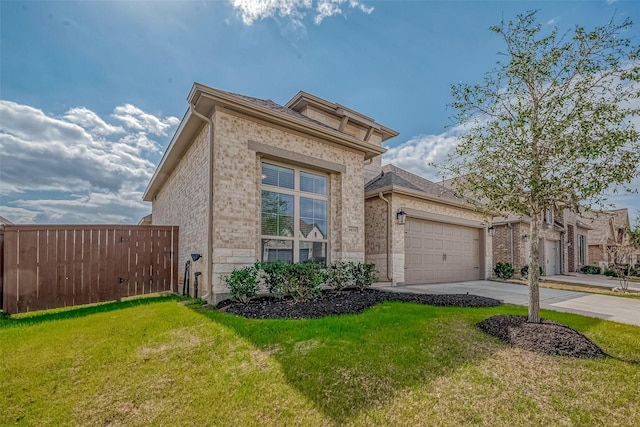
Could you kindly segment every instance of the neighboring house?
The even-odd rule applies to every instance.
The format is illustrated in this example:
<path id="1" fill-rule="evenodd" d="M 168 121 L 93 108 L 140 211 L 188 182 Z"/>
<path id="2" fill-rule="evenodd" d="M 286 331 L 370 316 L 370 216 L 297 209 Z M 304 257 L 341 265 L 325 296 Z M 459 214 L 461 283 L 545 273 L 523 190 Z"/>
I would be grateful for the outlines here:
<path id="1" fill-rule="evenodd" d="M 203 255 L 200 260 L 192 262 L 191 272 L 201 272 L 200 288 L 206 290 L 203 297 L 214 303 L 229 294 L 221 277 L 256 260 L 298 262 L 313 260 L 329 263 L 340 261 L 375 262 L 382 280 L 396 283 L 423 283 L 484 278 L 492 265 L 490 243 L 482 216 L 439 186 L 393 166 L 381 167 L 382 143 L 399 134 L 359 112 L 300 91 L 285 105 L 218 90 L 195 83 L 187 98 L 189 107 L 144 194 L 144 200 L 152 203 L 152 224 L 157 225 L 176 225 L 180 227 L 179 278 L 184 274 L 183 265 L 193 253 Z M 400 225 L 397 219 L 399 210 L 406 215 L 406 225 Z"/>
<path id="2" fill-rule="evenodd" d="M 0 217 L 0 225 L 9 225 L 13 224 L 12 222 L 5 218 L 1 216 Z"/>
<path id="3" fill-rule="evenodd" d="M 629 237 L 627 231 L 630 225 L 628 209 L 620 209 L 604 211 L 593 211 L 583 214 L 584 221 L 588 223 L 591 228 L 588 237 L 588 250 L 589 264 L 599 266 L 605 269 L 613 260 L 609 249 L 613 246 L 627 243 Z M 634 265 L 638 260 L 638 253 L 636 252 L 630 261 Z"/>
<path id="4" fill-rule="evenodd" d="M 545 276 L 564 274 L 576 272 L 584 265 L 590 264 L 587 249 L 587 238 L 590 228 L 581 217 L 568 209 L 559 210 L 547 210 L 541 217 L 541 228 L 539 236 L 540 262 Z M 493 222 L 493 262 L 508 262 L 513 265 L 517 274 L 528 261 L 529 253 L 530 219 L 526 217 L 519 218 L 513 216 L 505 218 L 496 218 Z"/>

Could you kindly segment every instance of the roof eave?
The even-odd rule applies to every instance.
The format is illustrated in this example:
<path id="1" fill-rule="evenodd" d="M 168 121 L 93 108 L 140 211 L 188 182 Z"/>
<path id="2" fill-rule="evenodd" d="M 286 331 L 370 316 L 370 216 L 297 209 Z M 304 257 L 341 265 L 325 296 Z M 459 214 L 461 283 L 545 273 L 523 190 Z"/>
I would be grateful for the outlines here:
<path id="1" fill-rule="evenodd" d="M 229 93 L 195 83 L 195 89 L 190 93 L 189 102 L 195 105 L 196 109 L 203 98 L 211 100 L 214 104 L 274 123 L 283 125 L 324 139 L 365 153 L 365 159 L 369 159 L 385 153 L 387 149 L 360 140 L 356 138 L 333 129 L 289 115 L 235 96 Z M 208 111 L 199 111 L 207 116 Z"/>
<path id="2" fill-rule="evenodd" d="M 378 197 L 379 193 L 389 193 L 405 195 L 443 204 L 457 207 L 469 210 L 477 211 L 477 209 L 471 204 L 443 198 L 416 190 L 409 189 L 393 185 L 389 185 L 375 190 L 371 190 L 365 193 L 365 199 L 376 197 Z"/>
<path id="3" fill-rule="evenodd" d="M 217 105 L 270 122 L 282 125 L 364 153 L 365 160 L 373 158 L 386 152 L 385 148 L 361 141 L 349 135 L 285 114 L 257 104 L 229 93 L 206 86 L 196 82 L 192 87 L 187 98 L 188 103 L 193 106 L 200 113 L 206 116 L 211 116 L 211 107 Z M 152 201 L 157 193 L 173 170 L 191 141 L 192 133 L 202 125 L 202 119 L 191 113 L 191 109 L 188 109 L 175 132 L 170 143 L 152 177 L 143 195 L 143 201 Z M 201 104 L 205 106 L 207 111 L 202 111 Z M 205 99 L 209 100 L 211 105 L 206 105 Z M 191 131 L 185 133 L 185 128 Z"/>

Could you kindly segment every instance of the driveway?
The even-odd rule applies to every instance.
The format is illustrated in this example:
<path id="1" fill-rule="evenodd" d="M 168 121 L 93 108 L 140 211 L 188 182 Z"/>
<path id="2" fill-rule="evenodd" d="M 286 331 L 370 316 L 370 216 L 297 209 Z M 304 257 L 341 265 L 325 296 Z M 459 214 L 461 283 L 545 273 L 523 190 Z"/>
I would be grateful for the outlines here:
<path id="1" fill-rule="evenodd" d="M 552 289 L 540 288 L 540 308 L 558 311 L 579 314 L 633 325 L 640 326 L 640 300 L 627 298 Z M 528 306 L 528 286 L 505 282 L 500 282 L 484 280 L 466 282 L 429 285 L 411 285 L 391 287 L 383 287 L 379 289 L 400 292 L 406 292 L 440 294 L 463 294 L 467 293 L 494 298 L 505 303 Z"/>

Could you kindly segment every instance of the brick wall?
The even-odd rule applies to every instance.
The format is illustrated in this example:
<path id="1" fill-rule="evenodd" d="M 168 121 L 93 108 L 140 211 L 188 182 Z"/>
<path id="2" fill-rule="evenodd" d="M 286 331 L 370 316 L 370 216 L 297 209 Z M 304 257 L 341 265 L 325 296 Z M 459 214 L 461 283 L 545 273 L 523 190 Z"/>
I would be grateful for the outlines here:
<path id="1" fill-rule="evenodd" d="M 568 239 L 567 246 L 568 252 L 567 256 L 568 270 L 570 272 L 576 272 L 576 253 L 577 247 L 575 233 L 575 227 L 572 225 L 567 225 L 567 241 Z"/>

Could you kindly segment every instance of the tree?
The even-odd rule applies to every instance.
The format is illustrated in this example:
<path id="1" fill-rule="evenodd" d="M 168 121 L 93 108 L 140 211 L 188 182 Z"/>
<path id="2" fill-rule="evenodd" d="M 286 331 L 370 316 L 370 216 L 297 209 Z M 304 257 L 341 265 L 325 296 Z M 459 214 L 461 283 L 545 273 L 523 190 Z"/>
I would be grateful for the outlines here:
<path id="1" fill-rule="evenodd" d="M 630 244 L 638 251 L 640 251 L 640 210 L 636 212 L 636 217 L 633 226 L 630 226 L 628 230 Z M 637 261 L 640 263 L 640 260 Z"/>
<path id="2" fill-rule="evenodd" d="M 475 199 L 478 207 L 486 212 L 513 213 L 530 217 L 529 266 L 539 265 L 538 241 L 542 215 L 549 209 L 572 209 L 577 212 L 580 205 L 589 208 L 593 205 L 603 206 L 606 199 L 602 194 L 609 188 L 630 190 L 628 183 L 640 173 L 640 136 L 631 119 L 640 114 L 640 48 L 623 35 L 631 33 L 632 23 L 628 20 L 618 24 L 611 22 L 590 32 L 579 26 L 561 35 L 557 29 L 546 32 L 536 20 L 536 12 L 528 12 L 513 21 L 489 28 L 503 39 L 506 50 L 493 71 L 487 74 L 481 84 L 471 85 L 460 83 L 452 86 L 453 106 L 458 111 L 453 119 L 466 130 L 460 137 L 456 150 L 441 167 L 449 174 L 459 178 L 452 183 L 458 194 Z M 539 322 L 539 268 L 529 268 L 529 322 Z"/>

